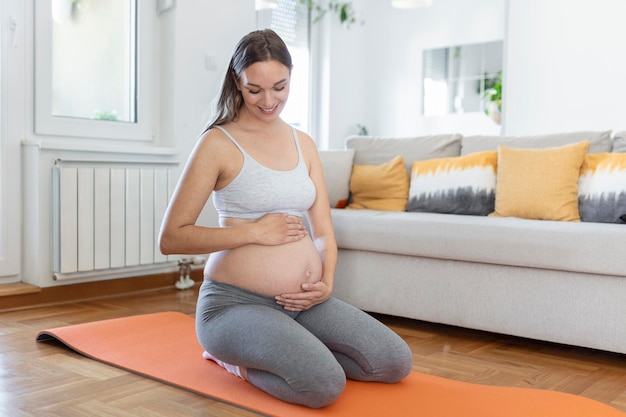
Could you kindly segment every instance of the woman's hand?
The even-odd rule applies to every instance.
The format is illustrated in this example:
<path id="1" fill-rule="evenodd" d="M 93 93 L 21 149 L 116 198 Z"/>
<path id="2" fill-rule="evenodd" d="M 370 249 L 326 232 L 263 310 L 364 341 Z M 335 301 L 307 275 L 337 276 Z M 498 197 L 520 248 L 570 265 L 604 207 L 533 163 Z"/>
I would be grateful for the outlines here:
<path id="1" fill-rule="evenodd" d="M 308 235 L 306 228 L 303 223 L 301 217 L 290 215 L 283 213 L 271 213 L 263 216 L 252 223 L 253 227 L 253 232 L 255 236 L 255 243 L 263 245 L 281 245 L 286 243 L 290 243 L 301 240 Z"/>
<path id="2" fill-rule="evenodd" d="M 330 297 L 332 290 L 327 284 L 322 281 L 319 281 L 315 283 L 306 283 L 302 284 L 302 291 L 297 293 L 283 294 L 275 297 L 276 303 L 282 306 L 285 310 L 294 312 L 307 310 L 316 305 L 325 301 Z"/>

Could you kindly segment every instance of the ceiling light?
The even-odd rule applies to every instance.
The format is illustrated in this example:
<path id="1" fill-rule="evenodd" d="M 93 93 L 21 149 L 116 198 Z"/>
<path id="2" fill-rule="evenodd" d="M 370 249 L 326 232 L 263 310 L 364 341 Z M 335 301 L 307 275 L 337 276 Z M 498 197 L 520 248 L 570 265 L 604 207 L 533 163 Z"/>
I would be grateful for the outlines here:
<path id="1" fill-rule="evenodd" d="M 432 0 L 392 0 L 392 7 L 400 9 L 412 9 L 417 8 L 428 7 L 432 5 Z"/>
<path id="2" fill-rule="evenodd" d="M 255 7 L 256 11 L 262 10 L 273 9 L 277 8 L 278 4 L 278 0 L 255 0 Z"/>

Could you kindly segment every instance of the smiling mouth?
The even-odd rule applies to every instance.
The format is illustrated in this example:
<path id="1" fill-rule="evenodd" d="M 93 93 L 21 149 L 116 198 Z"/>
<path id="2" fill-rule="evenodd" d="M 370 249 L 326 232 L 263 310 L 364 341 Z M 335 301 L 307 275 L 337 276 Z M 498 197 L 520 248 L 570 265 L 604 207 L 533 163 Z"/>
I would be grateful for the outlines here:
<path id="1" fill-rule="evenodd" d="M 269 114 L 273 113 L 278 108 L 278 104 L 277 104 L 273 107 L 269 108 L 259 107 L 262 113 Z"/>

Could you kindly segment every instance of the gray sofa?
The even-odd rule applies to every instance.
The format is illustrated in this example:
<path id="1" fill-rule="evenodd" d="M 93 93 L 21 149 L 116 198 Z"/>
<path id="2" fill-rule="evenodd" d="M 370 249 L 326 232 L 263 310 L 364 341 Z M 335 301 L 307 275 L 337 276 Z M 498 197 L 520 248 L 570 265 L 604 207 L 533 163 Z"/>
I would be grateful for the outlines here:
<path id="1" fill-rule="evenodd" d="M 578 222 L 439 213 L 341 209 L 332 208 L 332 214 L 339 250 L 334 295 L 366 311 L 385 314 L 621 353 L 626 353 L 626 225 L 582 221 Z M 623 133 L 611 136 L 610 132 L 575 132 L 551 135 L 522 137 L 442 135 L 413 138 L 350 137 L 346 141 L 346 150 L 322 151 L 321 156 L 332 205 L 349 188 L 350 164 L 376 165 L 402 154 L 409 172 L 411 161 L 460 156 L 485 150 L 496 150 L 500 144 L 516 148 L 538 148 L 559 146 L 584 140 L 590 141 L 589 153 L 626 152 L 626 140 Z"/>

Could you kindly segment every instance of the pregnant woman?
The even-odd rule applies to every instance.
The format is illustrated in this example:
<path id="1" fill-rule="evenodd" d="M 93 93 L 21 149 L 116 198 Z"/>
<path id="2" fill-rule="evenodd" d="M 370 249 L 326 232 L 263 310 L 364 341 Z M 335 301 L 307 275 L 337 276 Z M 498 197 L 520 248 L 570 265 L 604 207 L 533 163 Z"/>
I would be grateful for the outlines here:
<path id="1" fill-rule="evenodd" d="M 326 406 L 340 395 L 348 378 L 362 381 L 397 382 L 408 374 L 412 365 L 411 351 L 402 339 L 388 328 L 365 313 L 331 296 L 337 257 L 337 249 L 321 164 L 315 144 L 308 135 L 293 128 L 280 118 L 289 94 L 292 63 L 287 47 L 279 36 L 270 29 L 249 33 L 236 45 L 218 98 L 216 114 L 192 151 L 166 212 L 160 234 L 160 248 L 164 254 L 209 254 L 197 303 L 196 328 L 198 338 L 205 351 L 204 356 L 264 391 L 282 400 L 315 408 Z M 195 223 L 211 195 L 219 216 L 219 227 L 205 227 Z"/>

